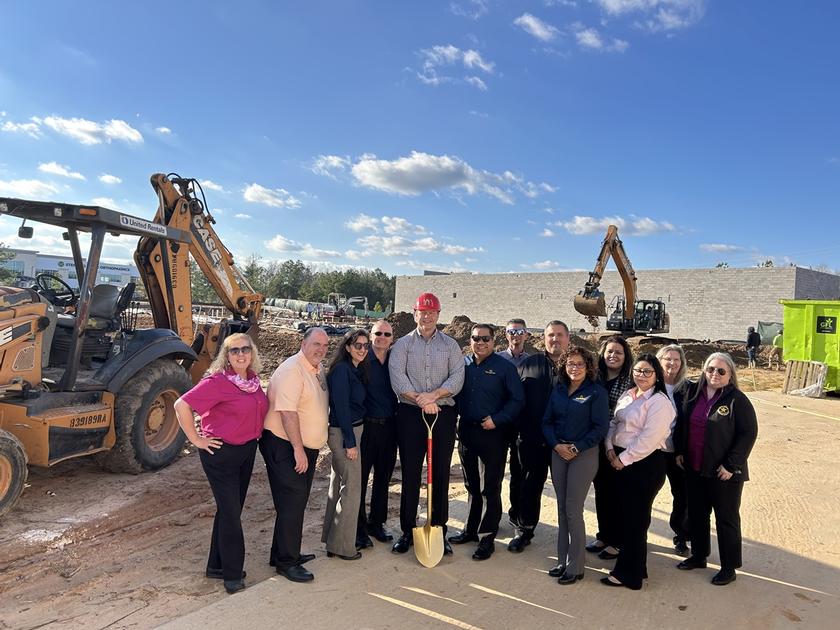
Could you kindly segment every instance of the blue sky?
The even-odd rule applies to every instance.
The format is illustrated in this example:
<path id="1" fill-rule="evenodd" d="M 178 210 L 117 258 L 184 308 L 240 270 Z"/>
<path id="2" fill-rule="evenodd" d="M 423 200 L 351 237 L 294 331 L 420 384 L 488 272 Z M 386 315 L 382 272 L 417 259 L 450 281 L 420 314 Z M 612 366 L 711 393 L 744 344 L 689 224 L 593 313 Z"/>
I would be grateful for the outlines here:
<path id="1" fill-rule="evenodd" d="M 255 253 L 266 260 L 303 259 L 319 267 L 366 266 L 404 275 L 428 269 L 486 272 L 590 269 L 608 223 L 616 223 L 636 268 L 751 266 L 762 260 L 839 269 L 837 236 L 840 226 L 840 37 L 840 3 L 751 0 L 531 0 L 232 2 L 4 2 L 0 13 L 0 195 L 97 204 L 151 218 L 157 201 L 147 180 L 152 173 L 173 171 L 202 181 L 222 239 L 239 259 Z M 0 242 L 56 254 L 66 251 L 58 233 L 38 226 L 33 241 L 18 241 L 15 224 L 0 219 Z M 112 244 L 105 252 L 110 260 L 130 260 L 133 242 Z"/>

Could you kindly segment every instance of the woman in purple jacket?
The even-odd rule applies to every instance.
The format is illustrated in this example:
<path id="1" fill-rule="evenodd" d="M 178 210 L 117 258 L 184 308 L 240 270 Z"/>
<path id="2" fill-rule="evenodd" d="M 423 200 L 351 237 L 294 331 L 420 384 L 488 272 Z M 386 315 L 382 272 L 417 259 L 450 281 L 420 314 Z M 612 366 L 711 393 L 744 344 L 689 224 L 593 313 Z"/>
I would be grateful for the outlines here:
<path id="1" fill-rule="evenodd" d="M 222 580 L 227 593 L 234 593 L 244 588 L 244 537 L 240 518 L 252 474 L 258 439 L 262 432 L 264 419 L 268 409 L 268 401 L 259 381 L 260 361 L 254 341 L 245 334 L 237 333 L 227 337 L 205 376 L 198 384 L 176 401 L 175 410 L 179 423 L 189 441 L 199 449 L 200 460 L 213 492 L 217 507 L 205 576 Z M 196 429 L 194 414 L 200 415 L 200 431 Z"/>

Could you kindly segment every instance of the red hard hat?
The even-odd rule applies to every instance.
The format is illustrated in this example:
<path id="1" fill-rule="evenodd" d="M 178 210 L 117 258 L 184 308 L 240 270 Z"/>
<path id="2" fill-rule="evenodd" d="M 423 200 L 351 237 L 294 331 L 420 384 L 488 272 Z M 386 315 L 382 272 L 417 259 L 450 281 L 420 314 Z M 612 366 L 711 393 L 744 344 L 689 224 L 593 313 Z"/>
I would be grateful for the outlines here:
<path id="1" fill-rule="evenodd" d="M 427 311 L 432 310 L 440 312 L 441 308 L 439 299 L 433 293 L 424 293 L 417 297 L 414 307 L 414 310 L 421 311 Z"/>

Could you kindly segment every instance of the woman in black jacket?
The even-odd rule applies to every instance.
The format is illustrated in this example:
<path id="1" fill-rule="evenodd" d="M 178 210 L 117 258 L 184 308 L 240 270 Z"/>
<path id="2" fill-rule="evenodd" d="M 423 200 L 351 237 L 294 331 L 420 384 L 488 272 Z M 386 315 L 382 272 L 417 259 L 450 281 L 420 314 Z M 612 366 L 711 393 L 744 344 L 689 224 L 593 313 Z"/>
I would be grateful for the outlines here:
<path id="1" fill-rule="evenodd" d="M 714 585 L 727 585 L 736 579 L 735 570 L 742 566 L 740 514 L 740 504 L 744 481 L 748 480 L 747 459 L 757 437 L 757 423 L 755 411 L 749 399 L 738 388 L 734 362 L 727 353 L 713 353 L 706 360 L 698 383 L 689 389 L 679 411 L 675 434 L 675 450 L 677 462 L 686 470 L 688 510 L 692 555 L 677 565 L 682 571 L 706 567 L 706 559 L 710 552 L 710 513 L 714 510 L 716 523 L 721 569 L 711 580 Z"/>

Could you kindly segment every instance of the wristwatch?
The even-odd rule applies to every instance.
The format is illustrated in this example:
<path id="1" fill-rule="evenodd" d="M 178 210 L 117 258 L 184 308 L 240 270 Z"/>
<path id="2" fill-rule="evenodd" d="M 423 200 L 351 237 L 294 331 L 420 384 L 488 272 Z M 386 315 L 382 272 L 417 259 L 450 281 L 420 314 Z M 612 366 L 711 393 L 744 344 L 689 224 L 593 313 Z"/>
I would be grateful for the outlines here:
<path id="1" fill-rule="evenodd" d="M 570 448 L 571 452 L 576 455 L 579 453 L 579 449 L 573 444 L 571 444 L 569 448 Z"/>

